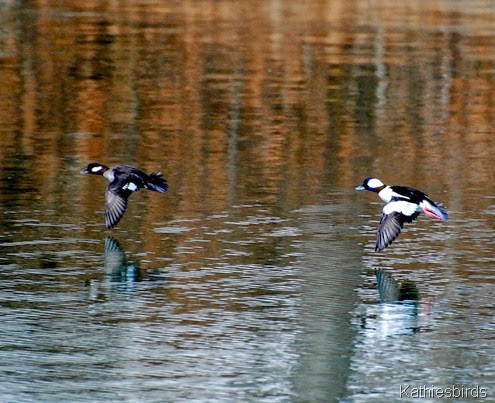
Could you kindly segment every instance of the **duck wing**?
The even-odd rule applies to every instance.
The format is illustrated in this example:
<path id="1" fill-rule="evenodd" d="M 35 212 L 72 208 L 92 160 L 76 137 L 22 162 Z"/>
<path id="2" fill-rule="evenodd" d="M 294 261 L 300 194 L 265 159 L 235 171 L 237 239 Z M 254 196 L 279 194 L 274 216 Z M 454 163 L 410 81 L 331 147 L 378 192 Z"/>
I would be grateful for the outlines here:
<path id="1" fill-rule="evenodd" d="M 376 246 L 375 247 L 375 251 L 381 251 L 391 244 L 399 235 L 403 227 L 404 223 L 408 223 L 414 221 L 419 215 L 416 204 L 402 200 L 394 199 L 384 206 L 378 230 Z"/>
<path id="2" fill-rule="evenodd" d="M 425 199 L 430 200 L 427 195 L 423 192 L 413 188 L 409 187 L 395 185 L 390 187 L 396 195 L 400 197 L 396 198 L 399 200 L 400 198 L 405 199 L 413 203 L 419 203 L 420 201 Z"/>
<path id="3" fill-rule="evenodd" d="M 118 178 L 109 184 L 105 194 L 105 222 L 108 229 L 113 228 L 120 220 L 126 211 L 128 197 L 135 191 L 139 190 L 144 185 L 140 177 L 135 177 L 132 175 L 128 175 L 122 178 Z"/>
<path id="4" fill-rule="evenodd" d="M 400 233 L 402 228 L 405 221 L 404 217 L 401 213 L 395 212 L 387 215 L 382 214 L 378 231 L 376 244 L 375 251 L 381 251 L 391 244 L 397 237 Z"/>

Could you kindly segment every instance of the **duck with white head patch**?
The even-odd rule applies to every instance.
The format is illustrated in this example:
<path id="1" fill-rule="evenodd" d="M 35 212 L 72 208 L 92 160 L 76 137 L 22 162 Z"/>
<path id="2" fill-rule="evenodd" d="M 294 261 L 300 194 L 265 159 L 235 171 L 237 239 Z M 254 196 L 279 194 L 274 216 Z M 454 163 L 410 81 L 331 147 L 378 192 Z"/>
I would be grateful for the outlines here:
<path id="1" fill-rule="evenodd" d="M 382 211 L 382 215 L 379 226 L 375 251 L 381 251 L 391 244 L 399 235 L 404 224 L 414 221 L 422 211 L 428 216 L 442 220 L 448 220 L 448 213 L 443 209 L 441 204 L 433 202 L 426 194 L 414 188 L 395 185 L 393 186 L 385 185 L 378 179 L 370 177 L 365 179 L 362 185 L 355 188 L 357 190 L 366 190 L 374 192 L 386 203 Z"/>
<path id="2" fill-rule="evenodd" d="M 106 178 L 110 183 L 107 188 L 105 195 L 105 222 L 108 229 L 113 228 L 120 220 L 126 211 L 128 197 L 134 192 L 142 188 L 163 193 L 168 190 L 168 185 L 160 172 L 148 174 L 141 170 L 128 165 L 122 165 L 109 168 L 99 163 L 90 163 L 86 168 L 81 171 L 82 174 L 87 174 L 100 175 Z"/>

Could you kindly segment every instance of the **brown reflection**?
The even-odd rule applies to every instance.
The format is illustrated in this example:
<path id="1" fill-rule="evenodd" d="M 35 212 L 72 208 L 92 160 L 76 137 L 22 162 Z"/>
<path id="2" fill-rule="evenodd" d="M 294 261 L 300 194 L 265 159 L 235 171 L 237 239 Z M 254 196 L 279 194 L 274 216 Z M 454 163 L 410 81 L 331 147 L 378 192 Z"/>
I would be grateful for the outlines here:
<path id="1" fill-rule="evenodd" d="M 27 181 L 35 182 L 44 208 L 64 206 L 68 214 L 81 220 L 96 213 L 95 194 L 105 187 L 78 178 L 59 181 L 62 171 L 71 177 L 89 161 L 136 164 L 147 170 L 163 170 L 172 185 L 167 201 L 142 198 L 137 228 L 150 228 L 173 217 L 220 212 L 236 204 L 263 202 L 285 211 L 313 202 L 332 189 L 349 189 L 370 174 L 389 182 L 416 185 L 434 195 L 446 190 L 445 204 L 457 208 L 486 209 L 487 199 L 471 200 L 461 189 L 493 191 L 494 139 L 492 132 L 494 115 L 494 40 L 491 35 L 492 15 L 486 11 L 487 3 L 466 4 L 440 1 L 399 3 L 384 0 L 375 4 L 357 1 L 319 1 L 309 2 L 210 1 L 160 2 L 65 2 L 62 8 L 51 2 L 2 4 L 2 36 L 0 54 L 0 126 L 2 133 L 1 161 L 5 164 L 11 155 L 26 156 Z"/>

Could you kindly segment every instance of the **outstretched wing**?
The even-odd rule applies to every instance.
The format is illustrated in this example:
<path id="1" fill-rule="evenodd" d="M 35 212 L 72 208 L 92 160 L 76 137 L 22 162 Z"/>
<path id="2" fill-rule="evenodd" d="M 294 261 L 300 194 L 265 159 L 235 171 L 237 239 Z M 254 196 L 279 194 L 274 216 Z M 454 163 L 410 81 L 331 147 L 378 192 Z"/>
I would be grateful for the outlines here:
<path id="1" fill-rule="evenodd" d="M 376 246 L 375 247 L 375 251 L 381 251 L 391 244 L 397 237 L 400 233 L 402 228 L 405 221 L 405 217 L 402 213 L 394 212 L 390 214 L 382 214 L 378 230 Z"/>
<path id="2" fill-rule="evenodd" d="M 388 203 L 384 206 L 378 230 L 376 246 L 374 251 L 381 251 L 391 244 L 397 237 L 400 233 L 405 222 L 411 222 L 417 218 L 419 214 L 417 210 L 417 205 L 408 201 L 393 198 L 391 202 Z"/>
<path id="3" fill-rule="evenodd" d="M 108 229 L 113 228 L 120 220 L 126 211 L 128 197 L 135 191 L 139 190 L 142 186 L 142 181 L 138 178 L 134 178 L 132 175 L 127 177 L 113 181 L 108 187 L 105 196 L 106 201 L 105 206 L 105 222 Z"/>

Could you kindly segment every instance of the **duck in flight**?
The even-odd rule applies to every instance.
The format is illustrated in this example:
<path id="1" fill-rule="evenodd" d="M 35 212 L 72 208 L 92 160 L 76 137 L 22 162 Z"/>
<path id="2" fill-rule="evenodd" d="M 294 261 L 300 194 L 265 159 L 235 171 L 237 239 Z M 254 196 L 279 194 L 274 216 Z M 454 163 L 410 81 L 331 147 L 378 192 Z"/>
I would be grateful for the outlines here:
<path id="1" fill-rule="evenodd" d="M 394 186 L 385 185 L 378 179 L 369 177 L 365 179 L 362 184 L 354 189 L 359 190 L 366 190 L 374 192 L 386 203 L 382 211 L 382 215 L 379 226 L 375 251 L 381 251 L 391 244 L 399 235 L 403 227 L 404 223 L 409 223 L 415 220 L 421 212 L 424 212 L 427 216 L 442 220 L 448 220 L 448 214 L 443 208 L 441 204 L 433 202 L 426 194 L 414 188 L 394 185 Z"/>
<path id="2" fill-rule="evenodd" d="M 160 172 L 148 174 L 141 170 L 128 165 L 123 165 L 112 167 L 108 167 L 99 163 L 90 163 L 86 168 L 81 171 L 82 174 L 87 174 L 100 175 L 107 179 L 110 183 L 107 188 L 105 195 L 105 222 L 108 229 L 113 228 L 120 220 L 124 214 L 127 206 L 127 200 L 132 193 L 142 188 L 163 193 L 168 190 L 168 185 Z"/>

